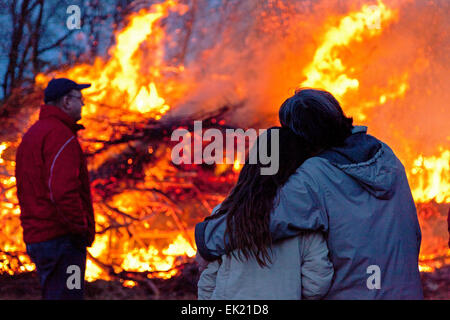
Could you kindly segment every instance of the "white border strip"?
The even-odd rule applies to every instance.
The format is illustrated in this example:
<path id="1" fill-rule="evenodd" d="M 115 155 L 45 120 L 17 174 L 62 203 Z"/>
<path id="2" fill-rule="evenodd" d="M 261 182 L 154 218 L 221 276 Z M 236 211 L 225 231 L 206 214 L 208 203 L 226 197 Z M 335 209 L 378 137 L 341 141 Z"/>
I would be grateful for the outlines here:
<path id="1" fill-rule="evenodd" d="M 56 161 L 56 160 L 62 151 L 69 142 L 75 138 L 75 136 L 73 136 L 68 140 L 64 143 L 64 144 L 59 150 L 54 158 L 51 166 L 49 180 L 48 185 L 50 193 L 50 198 L 53 203 L 54 203 L 53 194 L 52 195 L 51 184 L 52 176 L 54 165 Z"/>

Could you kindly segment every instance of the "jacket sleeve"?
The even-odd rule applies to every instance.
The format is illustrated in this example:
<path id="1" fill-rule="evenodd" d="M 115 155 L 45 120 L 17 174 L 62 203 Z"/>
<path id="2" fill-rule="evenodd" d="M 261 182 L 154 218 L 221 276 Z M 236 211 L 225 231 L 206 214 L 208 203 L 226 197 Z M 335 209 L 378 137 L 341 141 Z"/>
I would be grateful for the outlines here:
<path id="1" fill-rule="evenodd" d="M 325 296 L 329 289 L 330 288 L 334 272 L 332 264 L 328 256 L 328 247 L 322 233 L 318 232 L 306 233 L 302 238 L 302 247 L 303 251 L 302 256 L 301 276 L 302 288 L 302 298 L 309 299 L 319 299 Z"/>
<path id="2" fill-rule="evenodd" d="M 281 189 L 274 205 L 274 209 L 271 215 L 270 225 L 270 229 L 273 240 L 279 240 L 299 235 L 302 231 L 308 230 L 328 232 L 328 218 L 323 205 L 323 191 L 320 190 L 319 186 L 308 172 L 300 167 L 289 179 Z M 224 236 L 226 229 L 226 215 L 212 220 L 207 220 L 196 225 L 195 232 L 196 244 L 200 255 L 206 260 L 213 261 L 226 253 L 225 248 Z"/>
<path id="3" fill-rule="evenodd" d="M 198 283 L 198 300 L 210 300 L 213 293 L 216 287 L 216 283 L 217 273 L 220 266 L 219 259 L 208 264 L 201 274 Z"/>
<path id="4" fill-rule="evenodd" d="M 75 136 L 69 136 L 63 143 L 57 138 L 59 143 L 53 142 L 53 150 L 56 151 L 49 161 L 49 170 L 48 185 L 50 194 L 50 198 L 56 208 L 58 217 L 61 223 L 65 225 L 72 234 L 81 234 L 86 235 L 87 231 L 87 215 L 83 206 L 80 192 L 81 188 L 80 174 L 81 162 L 81 157 L 79 147 Z"/>
<path id="5" fill-rule="evenodd" d="M 282 239 L 298 235 L 303 231 L 317 231 L 328 232 L 328 217 L 326 213 L 324 197 L 326 193 L 320 187 L 310 172 L 301 166 L 289 179 L 280 191 L 278 197 L 275 201 L 275 206 L 271 218 L 270 226 L 272 235 L 274 239 Z"/>

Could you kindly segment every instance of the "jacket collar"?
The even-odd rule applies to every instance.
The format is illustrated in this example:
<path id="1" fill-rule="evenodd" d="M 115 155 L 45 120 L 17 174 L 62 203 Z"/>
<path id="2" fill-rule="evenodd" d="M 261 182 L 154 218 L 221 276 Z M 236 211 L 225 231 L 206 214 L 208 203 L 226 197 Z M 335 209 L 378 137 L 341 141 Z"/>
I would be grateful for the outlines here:
<path id="1" fill-rule="evenodd" d="M 86 128 L 82 125 L 76 123 L 71 117 L 58 107 L 51 105 L 50 105 L 45 104 L 41 106 L 39 118 L 40 120 L 43 119 L 52 118 L 50 117 L 56 118 L 61 121 L 67 126 L 75 133 L 80 130 Z"/>
<path id="2" fill-rule="evenodd" d="M 355 125 L 352 130 L 352 134 L 361 133 L 361 132 L 366 133 L 368 128 L 367 126 L 361 126 Z"/>

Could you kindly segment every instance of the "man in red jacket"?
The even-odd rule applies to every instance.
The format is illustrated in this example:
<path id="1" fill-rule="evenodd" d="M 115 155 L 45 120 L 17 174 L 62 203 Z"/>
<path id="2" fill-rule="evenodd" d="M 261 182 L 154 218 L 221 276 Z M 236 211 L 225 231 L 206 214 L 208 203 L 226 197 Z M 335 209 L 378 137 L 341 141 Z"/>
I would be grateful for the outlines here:
<path id="1" fill-rule="evenodd" d="M 84 280 L 86 264 L 86 247 L 91 246 L 95 236 L 95 225 L 88 172 L 85 159 L 77 137 L 77 131 L 85 127 L 76 123 L 81 117 L 81 109 L 84 104 L 81 90 L 90 86 L 90 84 L 78 84 L 68 79 L 61 78 L 51 80 L 45 90 L 45 104 L 41 106 L 39 119 L 24 135 L 16 153 L 16 171 L 17 193 L 21 210 L 20 216 L 27 252 L 35 264 L 39 275 L 44 299 L 84 299 Z"/>

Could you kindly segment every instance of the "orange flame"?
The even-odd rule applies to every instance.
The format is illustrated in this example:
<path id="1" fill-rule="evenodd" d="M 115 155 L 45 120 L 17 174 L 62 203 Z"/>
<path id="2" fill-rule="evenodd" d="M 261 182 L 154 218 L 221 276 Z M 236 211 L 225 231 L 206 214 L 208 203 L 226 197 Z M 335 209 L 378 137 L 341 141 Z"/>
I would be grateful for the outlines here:
<path id="1" fill-rule="evenodd" d="M 360 11 L 349 14 L 341 19 L 338 26 L 330 28 L 323 37 L 323 41 L 319 48 L 317 49 L 312 62 L 304 71 L 307 78 L 300 86 L 318 87 L 323 88 L 331 92 L 341 99 L 348 90 L 359 88 L 359 81 L 348 76 L 344 73 L 347 69 L 337 55 L 338 49 L 347 45 L 352 41 L 362 41 L 364 37 L 372 37 L 382 32 L 380 27 L 378 29 L 377 23 L 385 23 L 391 21 L 394 16 L 393 12 L 389 9 L 379 0 L 377 10 L 373 10 L 373 6 L 364 5 Z"/>
<path id="2" fill-rule="evenodd" d="M 105 110 L 105 106 L 118 106 L 122 112 L 126 110 L 133 112 L 138 112 L 159 119 L 171 108 L 162 97 L 158 94 L 157 83 L 161 76 L 161 72 L 164 67 L 163 62 L 163 47 L 161 43 L 165 36 L 164 30 L 160 28 L 157 24 L 162 18 L 166 17 L 169 11 L 185 12 L 186 7 L 174 1 L 169 0 L 163 3 L 154 5 L 148 10 L 143 9 L 129 18 L 129 24 L 116 37 L 116 45 L 109 50 L 111 58 L 106 62 L 100 57 L 96 58 L 94 65 L 82 64 L 63 72 L 58 73 L 57 76 L 63 76 L 74 79 L 81 83 L 92 83 L 92 87 L 82 90 L 89 102 L 83 109 L 83 116 L 87 117 L 98 114 L 101 110 Z M 152 68 L 148 70 L 142 70 L 143 58 L 140 48 L 149 38 L 156 49 L 152 56 Z M 49 75 L 39 74 L 36 78 L 36 83 L 43 86 L 49 81 Z M 176 71 L 180 72 L 184 68 L 180 66 Z M 115 116 L 121 115 L 116 112 Z"/>

